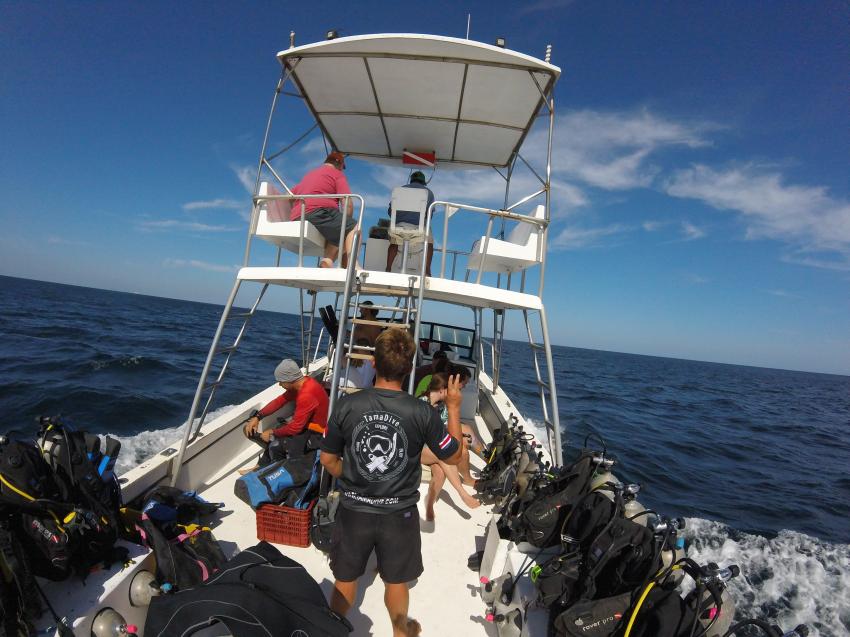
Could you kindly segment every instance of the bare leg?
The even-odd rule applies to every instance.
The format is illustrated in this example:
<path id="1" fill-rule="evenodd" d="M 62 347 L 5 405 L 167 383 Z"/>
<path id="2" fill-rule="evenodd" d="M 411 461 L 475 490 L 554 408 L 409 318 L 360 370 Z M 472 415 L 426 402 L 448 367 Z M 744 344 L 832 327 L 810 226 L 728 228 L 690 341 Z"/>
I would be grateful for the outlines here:
<path id="1" fill-rule="evenodd" d="M 414 637 L 421 632 L 421 627 L 417 621 L 408 617 L 409 601 L 409 591 L 407 583 L 385 583 L 385 604 L 389 613 L 393 629 L 393 637 Z"/>
<path id="2" fill-rule="evenodd" d="M 457 469 L 460 475 L 466 483 L 471 485 L 473 481 L 470 471 L 469 449 L 465 437 L 462 440 L 462 453 L 460 461 L 457 466 Z"/>
<path id="3" fill-rule="evenodd" d="M 331 609 L 340 615 L 345 616 L 355 602 L 357 590 L 357 580 L 349 582 L 336 580 L 334 584 L 334 589 L 331 596 L 330 605 Z"/>
<path id="4" fill-rule="evenodd" d="M 326 242 L 324 249 L 324 257 L 320 263 L 320 267 L 332 267 L 337 257 L 339 251 L 338 247 Z M 330 260 L 330 265 L 324 265 L 328 262 L 324 260 L 326 259 Z"/>
<path id="5" fill-rule="evenodd" d="M 391 271 L 392 265 L 398 253 L 398 245 L 390 243 L 388 248 L 386 269 L 387 273 Z"/>
<path id="6" fill-rule="evenodd" d="M 460 475 L 457 467 L 440 462 L 437 466 L 441 467 L 445 475 L 445 477 L 458 493 L 466 506 L 471 509 L 477 508 L 481 503 L 468 493 L 464 488 L 461 482 Z M 429 498 L 430 496 L 430 487 L 429 489 Z"/>
<path id="7" fill-rule="evenodd" d="M 431 473 L 431 477 L 426 502 L 426 521 L 432 521 L 435 519 L 434 506 L 441 490 L 446 479 L 446 474 L 442 467 L 442 463 L 435 463 L 430 465 Z"/>
<path id="8" fill-rule="evenodd" d="M 431 277 L 431 266 L 434 252 L 434 248 L 433 243 L 427 242 L 427 251 L 426 276 Z"/>
<path id="9" fill-rule="evenodd" d="M 354 232 L 352 229 L 346 236 L 344 240 L 343 254 L 341 262 L 342 267 L 347 267 L 348 263 L 349 256 L 351 255 Z"/>

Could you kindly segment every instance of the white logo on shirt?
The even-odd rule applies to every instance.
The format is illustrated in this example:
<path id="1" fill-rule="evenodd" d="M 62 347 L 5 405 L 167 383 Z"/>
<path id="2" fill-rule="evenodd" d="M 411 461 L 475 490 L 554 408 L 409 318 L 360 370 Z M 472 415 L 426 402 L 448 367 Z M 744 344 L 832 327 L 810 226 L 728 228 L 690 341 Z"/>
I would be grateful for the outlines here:
<path id="1" fill-rule="evenodd" d="M 357 470 L 362 476 L 371 481 L 386 481 L 394 478 L 406 467 L 408 440 L 398 416 L 385 412 L 365 412 L 353 431 L 352 444 Z"/>

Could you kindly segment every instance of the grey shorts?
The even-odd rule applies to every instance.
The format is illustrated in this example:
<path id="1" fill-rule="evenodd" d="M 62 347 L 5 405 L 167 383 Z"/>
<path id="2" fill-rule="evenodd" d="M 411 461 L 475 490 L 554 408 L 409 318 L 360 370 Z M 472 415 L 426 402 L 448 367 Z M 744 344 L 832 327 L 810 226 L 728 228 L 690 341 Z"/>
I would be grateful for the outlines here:
<path id="1" fill-rule="evenodd" d="M 340 231 L 341 225 L 344 220 L 345 226 L 345 236 L 356 227 L 356 223 L 352 217 L 348 215 L 343 215 L 338 208 L 318 208 L 307 212 L 306 220 L 310 222 L 324 238 L 327 243 L 338 247 L 340 238 Z"/>

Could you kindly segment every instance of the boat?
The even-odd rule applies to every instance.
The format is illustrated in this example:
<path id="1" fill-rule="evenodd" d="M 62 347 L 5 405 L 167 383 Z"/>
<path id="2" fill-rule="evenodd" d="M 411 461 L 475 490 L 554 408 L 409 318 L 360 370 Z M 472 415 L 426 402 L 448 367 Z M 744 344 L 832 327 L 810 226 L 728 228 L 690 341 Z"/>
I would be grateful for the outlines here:
<path id="1" fill-rule="evenodd" d="M 371 358 L 372 348 L 355 343 L 356 326 L 407 327 L 420 347 L 412 366 L 428 362 L 439 349 L 472 373 L 464 390 L 461 417 L 486 444 L 506 430 L 519 431 L 540 467 L 562 466 L 564 444 L 543 293 L 552 202 L 551 165 L 555 110 L 554 89 L 561 70 L 551 63 L 551 46 L 542 47 L 543 59 L 506 49 L 502 40 L 492 45 L 466 39 L 420 34 L 384 34 L 341 37 L 330 31 L 326 40 L 297 47 L 291 35 L 289 47 L 276 54 L 282 68 L 274 92 L 259 159 L 244 255 L 205 360 L 181 438 L 119 477 L 124 502 L 137 502 L 158 485 L 169 485 L 224 505 L 211 526 L 228 557 L 258 543 L 255 511 L 233 493 L 239 471 L 254 463 L 259 449 L 242 434 L 243 422 L 281 393 L 277 383 L 227 409 L 214 409 L 217 390 L 227 381 L 227 368 L 269 291 L 288 288 L 299 296 L 300 322 L 299 349 L 303 373 L 321 381 L 329 391 L 331 411 L 349 389 L 350 361 Z M 499 537 L 497 500 L 467 511 L 448 497 L 437 500 L 434 521 L 422 521 L 422 550 L 425 570 L 411 588 L 410 614 L 421 622 L 424 635 L 547 635 L 549 617 L 527 572 L 542 556 L 534 547 Z M 325 240 L 304 217 L 289 221 L 289 206 L 310 196 L 292 194 L 300 174 L 288 175 L 280 158 L 312 134 L 353 161 L 399 166 L 440 176 L 443 171 L 496 171 L 505 190 L 488 194 L 487 200 L 503 200 L 501 207 L 438 198 L 423 209 L 416 232 L 405 237 L 400 253 L 387 271 L 388 235 L 396 231 L 396 212 L 413 206 L 398 189 L 374 202 L 355 192 L 340 194 L 342 210 L 351 201 L 355 223 L 352 255 L 346 267 L 319 267 Z M 133 590 L 155 571 L 153 552 L 138 545 L 125 543 L 130 559 L 124 569 L 94 572 L 82 587 L 71 582 L 48 582 L 42 587 L 54 610 L 79 637 L 145 633 L 147 601 L 138 601 Z M 511 365 L 502 356 L 507 314 L 521 317 L 535 374 L 525 382 L 539 396 L 541 420 L 522 414 L 499 382 Z M 372 565 L 361 579 L 357 603 L 348 616 L 354 635 L 388 635 L 392 630 Z M 278 546 L 284 554 L 304 566 L 328 597 L 334 583 L 326 555 L 313 547 Z M 271 148 L 278 122 L 288 122 L 291 108 L 306 108 L 315 123 L 282 149 Z M 507 573 L 515 585 L 510 601 L 496 612 L 486 592 Z M 429 274 L 423 237 L 433 235 L 434 264 Z M 378 224 L 367 229 L 367 204 L 379 207 Z M 367 303 L 384 315 L 381 321 L 360 316 Z M 428 492 L 429 471 L 423 470 L 420 494 Z M 382 210 L 391 201 L 388 225 Z M 525 145 L 540 156 L 525 156 Z"/>

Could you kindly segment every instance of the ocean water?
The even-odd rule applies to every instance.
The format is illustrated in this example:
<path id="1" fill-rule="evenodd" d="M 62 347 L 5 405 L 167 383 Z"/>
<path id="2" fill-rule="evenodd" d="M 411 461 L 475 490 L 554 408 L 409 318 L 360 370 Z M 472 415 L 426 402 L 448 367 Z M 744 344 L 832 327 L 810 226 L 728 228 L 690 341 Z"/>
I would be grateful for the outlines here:
<path id="1" fill-rule="evenodd" d="M 850 377 L 825 375 L 557 347 L 553 348 L 566 458 L 572 457 L 588 433 L 599 433 L 618 460 L 615 472 L 622 480 L 642 484 L 641 503 L 662 513 L 686 517 L 692 556 L 698 560 L 740 565 L 742 574 L 730 585 L 740 616 L 767 618 L 788 629 L 804 621 L 812 627 L 812 636 L 840 636 L 850 630 Z M 80 428 L 119 436 L 124 443 L 118 469 L 124 471 L 178 438 L 221 310 L 220 306 L 10 278 L 0 276 L 0 431 L 33 428 L 37 415 L 61 415 Z M 259 311 L 218 395 L 216 405 L 221 410 L 270 385 L 273 367 L 283 357 L 300 355 L 298 318 L 285 314 Z M 507 342 L 501 384 L 527 417 L 541 419 L 528 348 L 523 343 Z"/>

